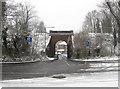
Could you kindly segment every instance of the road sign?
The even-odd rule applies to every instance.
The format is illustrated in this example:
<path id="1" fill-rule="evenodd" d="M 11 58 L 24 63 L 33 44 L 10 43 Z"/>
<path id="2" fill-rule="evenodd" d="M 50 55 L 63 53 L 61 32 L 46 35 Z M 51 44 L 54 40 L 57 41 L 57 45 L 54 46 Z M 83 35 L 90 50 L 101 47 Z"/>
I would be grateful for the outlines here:
<path id="1" fill-rule="evenodd" d="M 86 43 L 86 47 L 90 47 L 90 40 L 87 40 Z"/>
<path id="2" fill-rule="evenodd" d="M 28 37 L 27 39 L 28 43 L 32 43 L 32 37 Z"/>

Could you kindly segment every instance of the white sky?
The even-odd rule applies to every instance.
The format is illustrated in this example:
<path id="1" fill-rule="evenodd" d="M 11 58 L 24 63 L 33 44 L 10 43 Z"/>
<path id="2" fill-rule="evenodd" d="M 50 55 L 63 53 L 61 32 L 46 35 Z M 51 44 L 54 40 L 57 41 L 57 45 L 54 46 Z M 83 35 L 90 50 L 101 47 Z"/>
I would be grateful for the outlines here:
<path id="1" fill-rule="evenodd" d="M 59 29 L 74 30 L 76 32 L 80 31 L 82 27 L 82 22 L 83 22 L 85 17 L 88 12 L 94 10 L 98 8 L 97 5 L 98 4 L 102 1 L 104 0 L 14 0 L 17 1 L 25 1 L 30 2 L 30 4 L 34 5 L 38 15 L 44 22 L 46 26 L 54 26 L 54 27 Z"/>

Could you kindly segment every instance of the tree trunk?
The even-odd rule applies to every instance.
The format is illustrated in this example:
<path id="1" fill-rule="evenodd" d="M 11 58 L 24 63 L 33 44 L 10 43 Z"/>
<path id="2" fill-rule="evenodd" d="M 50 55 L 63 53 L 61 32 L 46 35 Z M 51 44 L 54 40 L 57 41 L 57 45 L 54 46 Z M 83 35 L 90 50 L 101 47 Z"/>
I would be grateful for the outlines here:
<path id="1" fill-rule="evenodd" d="M 116 20 L 118 28 L 118 40 L 117 40 L 119 48 L 118 51 L 120 51 L 120 18 L 119 17 L 115 15 L 114 11 L 113 11 L 111 6 L 110 3 L 111 2 L 106 2 L 107 5 L 111 13 L 114 17 Z M 119 7 L 120 7 L 119 1 L 118 3 Z"/>

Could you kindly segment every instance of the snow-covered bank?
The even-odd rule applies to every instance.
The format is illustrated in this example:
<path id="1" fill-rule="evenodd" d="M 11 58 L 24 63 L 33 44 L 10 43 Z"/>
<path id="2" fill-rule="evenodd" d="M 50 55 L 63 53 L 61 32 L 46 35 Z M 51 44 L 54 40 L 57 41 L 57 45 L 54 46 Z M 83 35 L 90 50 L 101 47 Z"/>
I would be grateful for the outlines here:
<path id="1" fill-rule="evenodd" d="M 90 65 L 88 69 L 83 70 L 85 72 L 96 72 L 109 71 L 120 71 L 120 63 L 119 65 L 120 58 L 117 56 L 114 56 L 110 57 L 99 57 L 95 58 L 91 59 L 93 58 L 89 59 L 82 59 L 84 60 L 77 59 L 73 59 L 73 61 L 82 62 L 89 63 Z M 80 70 L 82 73 L 82 69 Z"/>
<path id="2" fill-rule="evenodd" d="M 87 59 L 72 59 L 75 61 L 116 61 L 120 60 L 120 58 L 117 56 L 108 56 L 106 57 L 99 57 Z"/>
<path id="3" fill-rule="evenodd" d="M 78 74 L 80 73 L 69 74 L 65 74 L 66 78 L 62 79 L 57 79 L 50 77 L 35 78 L 27 79 L 23 79 L 11 80 L 7 80 L 1 81 L 3 87 L 118 87 L 118 73 L 117 71 L 115 72 L 109 72 L 93 73 L 84 73 Z"/>

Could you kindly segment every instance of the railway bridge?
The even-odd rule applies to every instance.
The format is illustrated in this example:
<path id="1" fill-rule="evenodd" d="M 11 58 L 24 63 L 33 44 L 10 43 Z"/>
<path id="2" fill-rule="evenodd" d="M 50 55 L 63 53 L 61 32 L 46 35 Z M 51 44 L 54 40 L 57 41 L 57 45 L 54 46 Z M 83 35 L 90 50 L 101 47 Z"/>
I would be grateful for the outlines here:
<path id="1" fill-rule="evenodd" d="M 73 42 L 72 37 L 74 35 L 73 30 L 67 31 L 54 31 L 50 30 L 49 35 L 50 37 L 51 35 L 51 38 L 48 44 L 46 49 L 46 53 L 48 57 L 54 57 L 55 55 L 55 46 L 58 41 L 65 41 L 67 44 L 67 58 L 71 58 L 73 53 L 73 44 L 72 40 Z"/>

